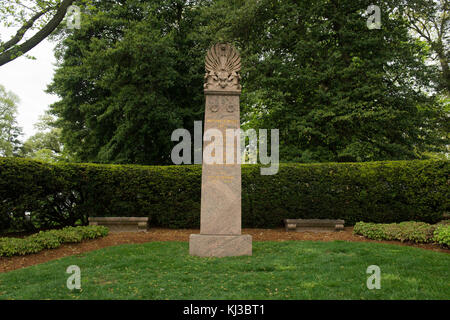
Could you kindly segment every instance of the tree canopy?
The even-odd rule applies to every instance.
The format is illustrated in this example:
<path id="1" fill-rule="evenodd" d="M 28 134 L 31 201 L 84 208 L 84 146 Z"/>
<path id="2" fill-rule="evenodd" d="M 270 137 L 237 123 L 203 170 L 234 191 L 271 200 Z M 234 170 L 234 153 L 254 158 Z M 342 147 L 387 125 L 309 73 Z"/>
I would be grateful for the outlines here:
<path id="1" fill-rule="evenodd" d="M 447 94 L 450 94 L 450 69 L 449 65 L 450 61 L 450 5 L 448 0 L 424 0 L 417 3 L 414 2 L 404 11 L 409 23 L 410 29 L 414 31 L 421 39 L 425 40 L 435 55 L 431 59 L 438 61 L 442 73 L 440 79 L 440 89 L 445 90 Z"/>
<path id="2" fill-rule="evenodd" d="M 443 101 L 438 95 L 442 87 L 437 69 L 427 63 L 432 53 L 430 45 L 409 33 L 411 26 L 405 14 L 413 1 L 401 2 L 392 0 L 378 1 L 382 14 L 382 29 L 368 30 L 366 8 L 373 3 L 367 0 L 319 0 L 315 1 L 237 0 L 196 1 L 174 0 L 141 1 L 137 0 L 96 1 L 83 20 L 82 28 L 71 32 L 56 50 L 59 65 L 49 91 L 60 96 L 61 100 L 51 106 L 51 113 L 57 117 L 57 126 L 62 129 L 62 140 L 78 161 L 147 164 L 170 164 L 171 134 L 175 128 L 185 128 L 193 132 L 193 121 L 203 119 L 204 104 L 202 86 L 204 71 L 204 56 L 209 46 L 218 41 L 230 41 L 237 47 L 242 57 L 242 124 L 244 128 L 278 128 L 280 132 L 280 161 L 320 162 L 327 161 L 362 161 L 423 158 L 429 152 L 442 152 L 448 142 L 448 119 Z M 417 5 L 430 5 L 417 0 Z"/>
<path id="3" fill-rule="evenodd" d="M 48 162 L 69 161 L 71 160 L 69 155 L 65 151 L 61 139 L 61 129 L 53 127 L 53 122 L 56 120 L 50 115 L 46 114 L 39 117 L 39 121 L 35 125 L 35 127 L 38 131 L 24 142 L 21 146 L 18 155 L 21 157 L 34 159 Z"/>

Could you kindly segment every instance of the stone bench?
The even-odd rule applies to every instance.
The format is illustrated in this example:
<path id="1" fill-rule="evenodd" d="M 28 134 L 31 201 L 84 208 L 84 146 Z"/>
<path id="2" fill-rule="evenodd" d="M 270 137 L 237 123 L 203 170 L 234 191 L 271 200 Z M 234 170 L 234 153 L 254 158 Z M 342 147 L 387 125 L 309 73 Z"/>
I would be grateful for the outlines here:
<path id="1" fill-rule="evenodd" d="M 147 230 L 148 217 L 89 217 L 89 225 L 100 225 L 105 226 L 109 228 L 110 232 L 114 233 L 117 232 L 146 232 Z"/>
<path id="2" fill-rule="evenodd" d="M 342 231 L 344 228 L 344 220 L 320 219 L 284 219 L 286 231 L 295 231 L 299 232 L 306 231 Z"/>

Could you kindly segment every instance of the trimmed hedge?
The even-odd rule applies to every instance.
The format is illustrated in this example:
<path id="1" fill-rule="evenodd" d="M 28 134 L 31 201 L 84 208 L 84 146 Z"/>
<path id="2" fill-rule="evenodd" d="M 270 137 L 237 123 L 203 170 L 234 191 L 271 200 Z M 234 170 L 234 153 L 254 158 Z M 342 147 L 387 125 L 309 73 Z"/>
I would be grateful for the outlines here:
<path id="1" fill-rule="evenodd" d="M 450 221 L 444 221 L 434 225 L 421 222 L 410 221 L 406 222 L 387 224 L 382 224 L 359 222 L 355 224 L 353 231 L 354 234 L 361 235 L 374 240 L 398 240 L 402 242 L 407 241 L 417 243 L 438 243 L 442 245 L 449 246 L 450 244 Z"/>
<path id="2" fill-rule="evenodd" d="M 87 239 L 92 239 L 106 236 L 108 233 L 108 228 L 101 226 L 81 226 L 79 227 L 68 227 L 58 230 L 43 231 L 25 238 L 10 238 L 8 237 L 0 238 L 0 257 L 2 256 L 9 257 L 15 255 L 23 255 L 40 252 L 45 249 L 51 249 L 59 247 L 62 243 L 77 243 Z"/>
<path id="3" fill-rule="evenodd" d="M 257 227 L 270 228 L 282 226 L 283 218 L 317 218 L 344 219 L 349 226 L 359 221 L 383 223 L 407 221 L 419 221 L 434 223 L 441 220 L 442 214 L 449 211 L 449 161 L 397 161 L 357 163 L 281 164 L 277 175 L 265 176 L 260 175 L 260 165 L 242 165 L 242 215 L 243 227 Z M 6 228 L 15 228 L 21 223 L 46 228 L 87 223 L 88 216 L 126 216 L 149 217 L 150 226 L 173 228 L 198 228 L 200 223 L 201 165 L 174 166 L 101 165 L 95 164 L 51 164 L 16 158 L 0 158 L 0 223 Z M 26 221 L 25 212 L 31 212 L 31 222 Z"/>

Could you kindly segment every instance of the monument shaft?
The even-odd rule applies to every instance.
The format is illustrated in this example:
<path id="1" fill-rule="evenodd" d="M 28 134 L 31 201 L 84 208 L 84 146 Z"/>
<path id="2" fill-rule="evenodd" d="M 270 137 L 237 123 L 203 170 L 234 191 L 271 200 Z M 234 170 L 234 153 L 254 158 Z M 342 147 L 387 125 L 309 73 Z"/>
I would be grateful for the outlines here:
<path id="1" fill-rule="evenodd" d="M 201 234 L 241 235 L 241 168 L 238 160 L 240 152 L 239 137 L 235 136 L 236 129 L 240 129 L 239 108 L 239 94 L 234 93 L 225 95 L 220 93 L 209 93 L 205 92 L 206 96 L 205 125 L 205 132 L 211 129 L 218 129 L 222 135 L 222 141 L 216 141 L 204 142 L 204 148 L 211 144 L 215 144 L 215 152 L 222 151 L 222 159 L 221 163 L 208 163 L 208 161 L 203 161 L 202 168 L 202 187 L 201 210 Z M 227 130 L 229 139 L 227 139 Z M 228 145 L 231 139 L 232 143 Z"/>
<path id="2" fill-rule="evenodd" d="M 191 234 L 190 239 L 190 254 L 200 256 L 213 256 L 220 257 L 227 256 L 252 255 L 252 239 L 250 235 L 241 235 L 241 187 L 240 144 L 240 113 L 239 103 L 241 88 L 239 81 L 240 57 L 236 50 L 228 44 L 219 43 L 209 49 L 205 61 L 206 74 L 204 87 L 205 97 L 205 117 L 202 174 L 201 215 L 200 234 Z"/>

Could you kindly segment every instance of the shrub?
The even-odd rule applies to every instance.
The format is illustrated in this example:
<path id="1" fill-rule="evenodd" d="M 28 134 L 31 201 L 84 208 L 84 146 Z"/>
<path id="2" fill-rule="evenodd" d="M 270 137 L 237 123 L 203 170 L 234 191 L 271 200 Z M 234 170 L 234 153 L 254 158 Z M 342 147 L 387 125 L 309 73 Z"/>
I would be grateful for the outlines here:
<path id="1" fill-rule="evenodd" d="M 34 241 L 26 239 L 14 238 L 0 238 L 0 256 L 5 256 L 7 257 L 15 255 L 23 255 L 27 254 L 36 253 L 44 249 L 42 243 L 38 241 Z"/>
<path id="2" fill-rule="evenodd" d="M 0 256 L 9 257 L 15 255 L 23 255 L 40 252 L 45 249 L 50 249 L 59 247 L 63 243 L 70 243 L 79 242 L 85 239 L 92 239 L 105 236 L 108 234 L 108 229 L 103 226 L 86 226 L 84 227 L 69 227 L 59 230 L 42 231 L 38 233 L 22 239 L 20 238 L 0 238 Z"/>
<path id="3" fill-rule="evenodd" d="M 281 227 L 285 218 L 317 218 L 344 219 L 347 225 L 352 225 L 358 221 L 382 223 L 409 221 L 418 221 L 434 223 L 440 220 L 443 213 L 449 211 L 449 181 L 450 167 L 448 161 L 425 160 L 421 161 L 395 161 L 356 163 L 280 164 L 279 173 L 271 176 L 261 176 L 260 165 L 242 165 L 242 227 L 259 227 L 266 228 Z M 31 212 L 31 222 L 38 227 L 57 227 L 72 226 L 78 223 L 87 224 L 89 216 L 126 216 L 149 217 L 149 226 L 171 228 L 198 228 L 200 224 L 201 165 L 170 166 L 105 165 L 91 164 L 51 164 L 16 158 L 0 158 L 0 215 L 14 214 L 12 219 L 24 221 L 24 212 Z"/>
<path id="4" fill-rule="evenodd" d="M 44 249 L 49 249 L 56 248 L 60 246 L 62 242 L 60 238 L 51 232 L 49 231 L 41 231 L 37 234 L 35 234 L 29 237 L 27 240 L 33 241 L 39 243 L 42 247 Z"/>
<path id="5" fill-rule="evenodd" d="M 354 234 L 361 235 L 374 240 L 393 240 L 406 241 L 418 243 L 425 243 L 436 242 L 436 231 L 440 228 L 450 228 L 450 226 L 446 226 L 439 224 L 432 225 L 422 222 L 409 221 L 407 222 L 388 224 L 382 224 L 359 222 L 355 224 L 353 231 Z"/>
<path id="6" fill-rule="evenodd" d="M 391 224 L 397 227 L 390 229 L 388 223 L 386 230 L 390 237 L 395 240 L 415 242 L 416 243 L 425 243 L 430 242 L 433 236 L 433 232 L 435 228 L 435 226 L 422 222 L 416 222 L 413 221 L 409 222 L 404 222 L 397 224 Z"/>
<path id="7" fill-rule="evenodd" d="M 74 230 L 76 228 L 67 227 L 66 228 L 59 230 L 51 230 L 47 232 L 50 233 L 55 237 L 62 243 L 78 243 L 82 241 L 83 239 L 81 232 L 76 232 L 78 231 Z"/>
<path id="8" fill-rule="evenodd" d="M 107 235 L 109 231 L 107 227 L 101 226 L 89 226 L 89 228 L 79 228 L 77 229 L 78 231 L 81 235 L 83 240 L 99 238 L 99 237 L 103 237 Z"/>
<path id="9" fill-rule="evenodd" d="M 370 239 L 377 240 L 392 240 L 385 231 L 384 225 L 380 225 L 373 223 L 369 223 L 359 222 L 354 225 L 353 233 L 358 235 L 362 235 Z"/>
<path id="10" fill-rule="evenodd" d="M 450 225 L 447 224 L 443 225 L 445 224 L 438 226 L 434 232 L 434 241 L 440 244 L 445 246 L 450 247 Z"/>

